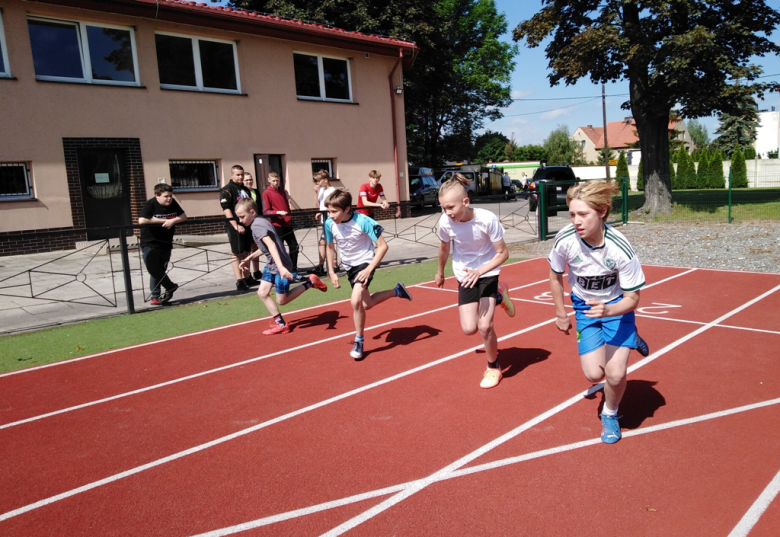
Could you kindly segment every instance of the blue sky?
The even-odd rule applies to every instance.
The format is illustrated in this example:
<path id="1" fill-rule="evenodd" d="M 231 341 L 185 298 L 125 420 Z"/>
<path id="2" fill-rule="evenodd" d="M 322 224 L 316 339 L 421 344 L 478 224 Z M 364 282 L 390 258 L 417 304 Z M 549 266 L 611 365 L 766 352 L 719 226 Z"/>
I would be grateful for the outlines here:
<path id="1" fill-rule="evenodd" d="M 571 135 L 578 127 L 587 125 L 602 126 L 601 84 L 592 84 L 589 79 L 581 79 L 576 85 L 568 86 L 563 84 L 550 88 L 548 77 L 547 61 L 544 54 L 544 45 L 530 50 L 521 43 L 511 83 L 513 98 L 540 99 L 581 97 L 581 100 L 543 101 L 516 101 L 508 108 L 503 110 L 504 118 L 486 125 L 486 129 L 501 132 L 510 137 L 514 134 L 515 141 L 520 145 L 541 143 L 559 125 L 567 125 Z M 511 32 L 519 23 L 532 17 L 542 5 L 540 0 L 495 0 L 498 11 L 505 13 L 510 34 L 503 39 L 511 43 Z M 620 120 L 629 115 L 630 111 L 621 109 L 620 105 L 628 99 L 628 81 L 606 84 L 606 109 L 608 122 Z M 780 57 L 756 58 L 755 63 L 763 66 L 765 75 L 774 74 L 779 75 L 766 80 L 780 81 Z M 764 102 L 759 104 L 759 109 L 780 108 L 780 95 L 773 94 Z M 711 140 L 718 125 L 717 117 L 698 118 L 706 126 Z M 780 31 L 776 31 L 773 37 L 776 43 L 780 40 Z M 768 4 L 776 9 L 775 0 L 768 0 Z"/>
<path id="2" fill-rule="evenodd" d="M 485 124 L 485 129 L 502 132 L 508 137 L 513 137 L 519 145 L 540 144 L 558 125 L 566 125 L 571 135 L 578 126 L 592 125 L 603 126 L 601 96 L 601 85 L 594 84 L 586 77 L 573 86 L 560 85 L 550 88 L 548 77 L 547 61 L 544 54 L 544 45 L 533 49 L 520 45 L 511 83 L 512 97 L 516 99 L 567 99 L 547 101 L 516 101 L 509 107 L 503 110 L 504 117 L 497 121 Z M 506 15 L 509 31 L 502 39 L 511 43 L 511 32 L 519 23 L 532 17 L 542 6 L 541 0 L 495 0 L 497 9 Z M 630 111 L 620 109 L 621 104 L 628 99 L 628 81 L 606 84 L 606 101 L 607 121 L 618 121 L 629 115 Z M 755 63 L 763 66 L 765 75 L 777 75 L 766 80 L 780 81 L 780 58 L 772 56 L 763 58 L 756 58 Z M 780 95 L 772 94 L 763 102 L 759 103 L 759 109 L 780 108 Z M 711 140 L 719 123 L 716 117 L 698 118 L 706 126 Z M 780 29 L 773 36 L 774 42 L 780 42 Z M 777 0 L 768 0 L 767 4 L 777 9 Z M 227 0 L 221 0 L 219 4 L 227 4 Z"/>

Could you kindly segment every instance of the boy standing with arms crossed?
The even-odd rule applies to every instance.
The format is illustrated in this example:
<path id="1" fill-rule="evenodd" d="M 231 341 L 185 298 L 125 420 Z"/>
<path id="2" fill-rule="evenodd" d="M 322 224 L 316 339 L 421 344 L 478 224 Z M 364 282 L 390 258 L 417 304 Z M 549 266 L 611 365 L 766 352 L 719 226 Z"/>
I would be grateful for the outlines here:
<path id="1" fill-rule="evenodd" d="M 325 292 L 327 288 L 326 284 L 313 274 L 301 285 L 290 290 L 290 284 L 293 280 L 291 259 L 273 225 L 264 218 L 257 216 L 258 207 L 252 199 L 247 199 L 239 202 L 236 206 L 236 215 L 240 222 L 250 230 L 258 250 L 241 261 L 241 267 L 248 267 L 252 260 L 265 253 L 267 260 L 257 293 L 260 299 L 274 318 L 270 323 L 271 327 L 263 332 L 264 336 L 289 333 L 290 329 L 284 320 L 276 304 L 283 305 L 289 303 L 305 291 L 312 287 Z M 276 300 L 270 297 L 270 291 L 273 286 L 276 291 Z"/>
<path id="2" fill-rule="evenodd" d="M 450 250 L 450 242 L 454 243 L 452 268 L 458 283 L 458 302 L 462 331 L 469 336 L 479 331 L 484 344 L 488 363 L 479 387 L 490 388 L 497 386 L 503 377 L 497 357 L 497 337 L 494 329 L 493 320 L 496 304 L 500 304 L 510 317 L 514 315 L 514 308 L 505 285 L 499 283 L 500 265 L 510 257 L 503 238 L 504 230 L 495 214 L 485 209 L 470 207 L 466 188 L 471 181 L 457 172 L 451 180 L 444 182 L 439 191 L 439 202 L 444 213 L 439 219 L 439 237 L 441 241 L 438 256 L 439 266 L 434 280 L 440 289 L 445 282 L 444 269 Z"/>
<path id="3" fill-rule="evenodd" d="M 383 228 L 374 220 L 360 213 L 351 211 L 352 198 L 350 193 L 338 189 L 325 200 L 329 217 L 325 224 L 325 235 L 328 243 L 327 256 L 327 264 L 331 281 L 334 288 L 340 288 L 339 279 L 333 268 L 335 257 L 335 243 L 339 247 L 342 264 L 347 270 L 348 280 L 352 287 L 351 303 L 356 332 L 354 345 L 350 355 L 356 360 L 362 360 L 364 351 L 364 330 L 367 310 L 392 297 L 398 297 L 411 301 L 412 297 L 403 284 L 399 282 L 394 289 L 381 291 L 371 294 L 368 289 L 375 270 L 388 250 L 387 243 L 381 235 Z"/>

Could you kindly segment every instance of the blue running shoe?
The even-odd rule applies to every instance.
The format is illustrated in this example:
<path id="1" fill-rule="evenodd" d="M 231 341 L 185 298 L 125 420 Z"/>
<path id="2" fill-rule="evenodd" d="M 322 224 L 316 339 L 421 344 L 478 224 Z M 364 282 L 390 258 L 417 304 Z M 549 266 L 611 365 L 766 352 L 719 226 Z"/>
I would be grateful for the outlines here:
<path id="1" fill-rule="evenodd" d="M 357 361 L 362 360 L 363 356 L 363 341 L 355 341 L 352 350 L 349 355 Z"/>
<path id="2" fill-rule="evenodd" d="M 411 301 L 412 297 L 408 291 L 403 283 L 399 282 L 395 287 L 396 296 Z"/>
<path id="3" fill-rule="evenodd" d="M 602 442 L 609 444 L 614 444 L 622 438 L 619 422 L 619 416 L 607 416 L 601 413 L 600 417 L 602 422 L 602 427 L 601 438 Z"/>
<path id="4" fill-rule="evenodd" d="M 640 337 L 637 332 L 637 350 L 643 357 L 647 357 L 650 353 L 648 345 L 644 339 Z"/>

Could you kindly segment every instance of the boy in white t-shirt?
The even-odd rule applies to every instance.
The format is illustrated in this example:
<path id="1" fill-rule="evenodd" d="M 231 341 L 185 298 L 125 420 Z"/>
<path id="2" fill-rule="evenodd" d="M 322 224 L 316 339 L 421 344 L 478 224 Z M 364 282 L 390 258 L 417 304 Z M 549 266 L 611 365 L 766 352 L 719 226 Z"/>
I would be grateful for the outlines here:
<path id="1" fill-rule="evenodd" d="M 504 239 L 504 229 L 495 214 L 484 209 L 470 207 L 466 188 L 471 181 L 457 172 L 453 178 L 443 183 L 439 191 L 439 202 L 444 212 L 439 221 L 439 237 L 441 241 L 438 254 L 439 266 L 434 280 L 440 289 L 444 283 L 444 268 L 450 252 L 450 242 L 454 243 L 452 268 L 458 283 L 458 301 L 461 326 L 465 334 L 471 335 L 479 331 L 484 343 L 488 364 L 480 385 L 483 389 L 497 386 L 502 378 L 502 371 L 497 358 L 497 337 L 492 323 L 496 306 L 499 302 L 510 316 L 514 316 L 514 308 L 505 285 L 498 282 L 500 265 L 510 257 Z"/>
<path id="2" fill-rule="evenodd" d="M 325 233 L 328 244 L 327 255 L 327 263 L 332 284 L 336 289 L 340 288 L 339 279 L 333 268 L 335 257 L 335 244 L 339 246 L 342 264 L 347 270 L 348 279 L 352 287 L 351 303 L 356 332 L 355 342 L 350 355 L 356 360 L 362 360 L 364 351 L 364 330 L 367 310 L 390 298 L 396 297 L 413 300 L 403 283 L 399 282 L 393 289 L 370 293 L 368 289 L 375 270 L 388 250 L 388 246 L 382 235 L 383 227 L 368 216 L 351 210 L 352 202 L 351 193 L 339 189 L 325 200 L 329 217 L 325 224 Z"/>
<path id="3" fill-rule="evenodd" d="M 612 207 L 612 199 L 619 191 L 618 185 L 611 181 L 585 181 L 572 186 L 567 193 L 567 202 L 572 223 L 561 230 L 556 236 L 553 248 L 549 256 L 551 290 L 556 309 L 558 329 L 568 335 L 572 323 L 564 307 L 563 276 L 568 264 L 568 279 L 572 292 L 571 297 L 575 312 L 578 350 L 583 373 L 590 382 L 597 383 L 604 380 L 604 404 L 601 415 L 602 427 L 601 440 L 609 444 L 617 442 L 621 437 L 617 411 L 625 390 L 628 358 L 631 349 L 637 349 L 644 357 L 650 353 L 645 341 L 637 334 L 634 311 L 639 304 L 640 290 L 646 283 L 642 268 L 628 240 L 619 232 L 605 223 Z"/>
<path id="4" fill-rule="evenodd" d="M 322 169 L 313 174 L 314 189 L 316 193 L 318 206 L 321 212 L 315 216 L 317 221 L 323 223 L 327 217 L 327 207 L 324 201 L 337 189 L 330 184 L 330 178 L 327 170 Z M 318 245 L 319 261 L 319 265 L 314 268 L 314 273 L 321 276 L 325 275 L 328 271 L 323 266 L 326 259 L 326 249 L 325 230 L 324 225 L 320 236 Z"/>

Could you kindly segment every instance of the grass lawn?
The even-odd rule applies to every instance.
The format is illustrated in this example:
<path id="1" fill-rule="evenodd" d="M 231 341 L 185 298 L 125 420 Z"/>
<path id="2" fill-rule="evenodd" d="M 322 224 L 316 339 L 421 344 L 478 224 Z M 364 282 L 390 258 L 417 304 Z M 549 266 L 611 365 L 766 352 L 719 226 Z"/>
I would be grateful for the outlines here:
<path id="1" fill-rule="evenodd" d="M 0 372 L 6 372 L 100 352 L 267 316 L 267 311 L 254 292 L 245 295 L 163 308 L 139 313 L 89 321 L 31 332 L 0 337 Z M 409 285 L 433 280 L 437 266 L 437 260 L 403 266 L 380 269 L 376 273 L 371 285 L 373 291 L 392 288 L 399 280 Z M 292 303 L 279 308 L 284 312 L 349 298 L 351 289 L 346 277 L 340 277 L 341 289 L 332 289 L 329 279 L 324 279 L 330 289 L 325 293 L 314 290 L 307 291 Z M 446 276 L 453 275 L 449 261 L 445 271 Z"/>
<path id="2" fill-rule="evenodd" d="M 652 221 L 728 222 L 728 191 L 724 189 L 711 189 L 709 190 L 676 190 L 672 192 L 673 209 L 671 213 L 662 215 L 656 215 Z M 732 219 L 738 221 L 763 220 L 780 220 L 780 189 L 775 188 L 732 189 Z M 644 204 L 644 192 L 630 192 L 629 197 L 629 210 L 631 214 L 630 219 L 638 218 L 642 219 L 642 215 L 635 212 Z"/>

